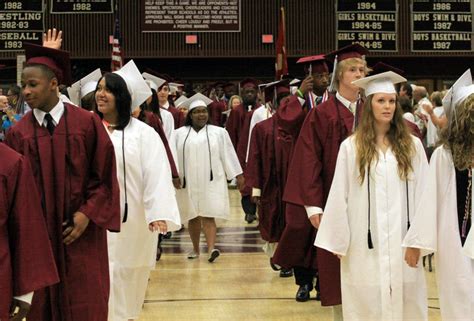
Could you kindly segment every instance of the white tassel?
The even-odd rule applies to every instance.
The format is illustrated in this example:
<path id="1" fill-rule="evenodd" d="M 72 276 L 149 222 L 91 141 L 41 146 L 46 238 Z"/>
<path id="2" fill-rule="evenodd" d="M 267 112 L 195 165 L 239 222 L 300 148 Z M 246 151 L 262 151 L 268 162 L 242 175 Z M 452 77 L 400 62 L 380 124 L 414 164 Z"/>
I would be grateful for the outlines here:
<path id="1" fill-rule="evenodd" d="M 335 85 L 336 69 L 338 60 L 338 56 L 336 54 L 333 65 L 333 69 L 331 77 L 331 80 L 329 88 L 329 92 L 334 92 L 335 90 Z"/>

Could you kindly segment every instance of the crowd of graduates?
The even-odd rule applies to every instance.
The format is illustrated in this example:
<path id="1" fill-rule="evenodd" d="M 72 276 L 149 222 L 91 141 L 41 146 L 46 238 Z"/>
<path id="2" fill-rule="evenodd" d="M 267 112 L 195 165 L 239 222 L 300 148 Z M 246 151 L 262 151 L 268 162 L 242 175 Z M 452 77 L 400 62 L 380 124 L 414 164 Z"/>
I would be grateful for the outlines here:
<path id="1" fill-rule="evenodd" d="M 139 71 L 132 59 L 115 73 L 103 73 L 99 68 L 72 84 L 69 53 L 60 49 L 62 35 L 54 30 L 45 34 L 43 46 L 26 45 L 26 66 L 22 73 L 22 91 L 13 85 L 0 100 L 5 144 L 1 143 L 0 190 L 1 253 L 6 253 L 0 265 L 0 320 L 50 320 L 137 320 L 143 304 L 150 273 L 162 253 L 163 236 L 186 225 L 194 248 L 187 256 L 190 260 L 200 257 L 200 236 L 203 231 L 211 264 L 222 254 L 216 246 L 216 218 L 229 218 L 228 184 L 235 184 L 240 192 L 245 221 L 257 223 L 271 267 L 283 277 L 295 276 L 297 302 L 308 302 L 312 289 L 323 306 L 333 306 L 334 320 L 428 320 L 427 291 L 421 257 L 435 253 L 436 273 L 442 320 L 474 320 L 474 238 L 472 224 L 472 169 L 474 162 L 474 85 L 469 69 L 447 90 L 429 95 L 424 87 L 409 83 L 401 70 L 381 62 L 369 67 L 364 57 L 370 52 L 356 43 L 330 53 L 301 58 L 298 62 L 305 76 L 300 80 L 288 75 L 266 84 L 249 77 L 239 82 L 216 82 L 201 92 L 185 93 L 184 85 L 152 70 Z"/>

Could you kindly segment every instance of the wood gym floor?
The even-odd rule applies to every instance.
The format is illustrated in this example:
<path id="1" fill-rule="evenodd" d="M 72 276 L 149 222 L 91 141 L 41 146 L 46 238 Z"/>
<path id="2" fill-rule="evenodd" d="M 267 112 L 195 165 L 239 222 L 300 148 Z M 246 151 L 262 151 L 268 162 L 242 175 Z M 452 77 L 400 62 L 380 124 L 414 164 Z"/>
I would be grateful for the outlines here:
<path id="1" fill-rule="evenodd" d="M 217 221 L 218 231 L 216 248 L 221 249 L 221 255 L 214 264 L 208 263 L 204 237 L 201 238 L 202 250 L 200 259 L 188 260 L 186 255 L 192 248 L 187 230 L 174 233 L 172 238 L 163 242 L 164 252 L 151 275 L 143 310 L 139 321 L 147 321 L 164 320 L 168 321 L 179 320 L 198 321 L 203 320 L 291 320 L 332 321 L 332 309 L 322 307 L 315 299 L 315 291 L 311 292 L 311 300 L 304 303 L 296 302 L 294 298 L 298 287 L 294 284 L 294 278 L 280 278 L 278 272 L 273 271 L 270 267 L 268 258 L 261 249 L 263 242 L 256 227 L 256 222 L 248 224 L 244 221 L 240 203 L 240 194 L 235 190 L 229 190 L 231 205 L 231 215 L 229 221 Z M 429 291 L 429 321 L 441 320 L 439 310 L 434 272 L 429 272 L 426 266 L 426 274 Z"/>

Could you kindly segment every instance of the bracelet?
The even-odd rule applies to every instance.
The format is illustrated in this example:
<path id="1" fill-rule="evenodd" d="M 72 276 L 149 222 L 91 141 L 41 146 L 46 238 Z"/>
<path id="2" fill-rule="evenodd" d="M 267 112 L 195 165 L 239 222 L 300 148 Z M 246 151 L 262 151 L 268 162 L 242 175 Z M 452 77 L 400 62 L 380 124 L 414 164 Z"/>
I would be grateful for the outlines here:
<path id="1" fill-rule="evenodd" d="M 300 98 L 304 99 L 304 96 L 301 90 L 299 89 L 297 90 L 297 94 Z"/>

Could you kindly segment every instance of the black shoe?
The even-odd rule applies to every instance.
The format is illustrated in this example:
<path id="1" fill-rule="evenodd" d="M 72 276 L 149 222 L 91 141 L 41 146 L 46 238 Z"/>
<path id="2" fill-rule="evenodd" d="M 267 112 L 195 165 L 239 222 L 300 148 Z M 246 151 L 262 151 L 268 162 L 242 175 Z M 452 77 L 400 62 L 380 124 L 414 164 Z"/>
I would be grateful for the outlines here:
<path id="1" fill-rule="evenodd" d="M 296 301 L 299 302 L 305 302 L 309 300 L 310 298 L 310 293 L 312 289 L 311 285 L 307 284 L 306 285 L 300 286 L 296 294 Z"/>
<path id="2" fill-rule="evenodd" d="M 272 258 L 270 258 L 270 265 L 273 271 L 280 271 L 281 269 L 281 267 L 277 265 L 272 262 Z"/>
<path id="3" fill-rule="evenodd" d="M 321 301 L 320 292 L 317 292 L 316 295 L 316 301 Z"/>
<path id="4" fill-rule="evenodd" d="M 291 269 L 286 269 L 282 268 L 280 271 L 279 276 L 283 278 L 289 277 L 293 276 L 293 270 Z"/>
<path id="5" fill-rule="evenodd" d="M 245 214 L 245 219 L 249 224 L 255 221 L 257 218 L 255 214 Z"/>

